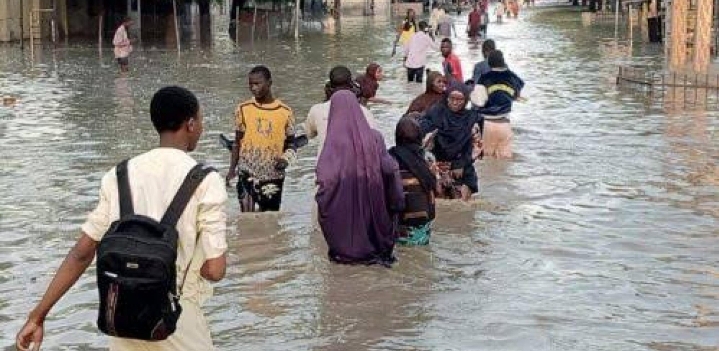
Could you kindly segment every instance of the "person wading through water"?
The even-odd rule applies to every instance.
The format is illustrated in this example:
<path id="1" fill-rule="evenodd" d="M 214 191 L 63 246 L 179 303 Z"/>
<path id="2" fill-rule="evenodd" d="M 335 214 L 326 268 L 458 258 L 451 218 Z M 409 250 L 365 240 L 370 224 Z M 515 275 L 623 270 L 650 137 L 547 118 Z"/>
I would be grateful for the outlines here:
<path id="1" fill-rule="evenodd" d="M 392 103 L 387 100 L 376 97 L 377 91 L 379 88 L 379 82 L 383 79 L 384 75 L 382 67 L 376 63 L 370 63 L 366 69 L 365 74 L 359 76 L 356 81 L 361 90 L 361 97 L 360 102 L 366 106 L 369 102 L 387 104 Z"/>
<path id="2" fill-rule="evenodd" d="M 479 153 L 477 149 L 481 148 L 481 133 L 482 119 L 478 112 L 466 108 L 470 92 L 469 88 L 463 83 L 452 81 L 446 91 L 444 100 L 433 107 L 420 119 L 423 135 L 432 134 L 432 144 L 431 151 L 435 155 L 440 175 L 440 185 L 442 189 L 440 196 L 444 198 L 469 200 L 472 194 L 478 192 L 478 179 L 474 164 L 475 159 Z"/>
<path id="3" fill-rule="evenodd" d="M 309 111 L 307 118 L 304 124 L 304 129 L 310 139 L 317 138 L 319 142 L 317 156 L 320 155 L 324 146 L 327 133 L 327 129 L 330 111 L 330 100 L 333 94 L 340 91 L 349 91 L 360 99 L 361 92 L 360 89 L 353 81 L 351 72 L 346 66 L 336 66 L 330 71 L 329 80 L 325 86 L 325 93 L 326 101 L 312 106 Z M 375 128 L 375 119 L 371 111 L 361 104 L 360 108 L 364 116 L 371 128 Z"/>
<path id="4" fill-rule="evenodd" d="M 422 94 L 416 97 L 411 103 L 405 114 L 416 112 L 423 114 L 437 103 L 443 100 L 447 82 L 445 77 L 439 72 L 428 70 L 428 75 L 426 85 L 426 91 Z"/>
<path id="5" fill-rule="evenodd" d="M 132 158 L 107 172 L 102 178 L 98 204 L 81 227 L 81 235 L 60 266 L 41 300 L 28 316 L 28 320 L 17 335 L 16 346 L 18 350 L 39 350 L 43 339 L 45 319 L 52 308 L 68 291 L 92 263 L 99 248 L 109 247 L 111 238 L 137 236 L 140 225 L 125 229 L 136 231 L 121 233 L 112 229 L 131 223 L 123 220 L 141 217 L 145 229 L 163 225 L 158 223 L 179 194 L 188 174 L 199 165 L 188 153 L 195 149 L 203 132 L 203 119 L 199 104 L 193 93 L 181 87 L 165 87 L 156 92 L 150 104 L 150 119 L 160 138 L 158 147 Z M 202 303 L 213 294 L 209 283 L 224 279 L 226 268 L 226 219 L 225 206 L 227 195 L 221 176 L 215 172 L 209 172 L 199 184 L 180 213 L 176 213 L 176 262 L 172 270 L 178 269 L 176 276 L 181 310 L 175 331 L 167 339 L 151 341 L 110 336 L 109 351 L 183 351 L 214 350 L 209 328 L 201 308 Z M 104 272 L 103 279 L 114 279 L 115 290 L 109 289 L 107 296 L 112 291 L 125 297 L 123 303 L 107 308 L 112 314 L 101 313 L 100 318 L 125 319 L 132 318 L 125 309 L 129 304 L 141 303 L 155 297 L 156 282 L 151 286 L 142 280 L 132 278 L 158 267 L 158 261 L 137 263 L 128 262 L 125 269 L 112 272 L 102 270 L 99 263 L 108 261 L 98 253 L 97 272 Z M 121 246 L 115 245 L 114 258 L 121 252 L 132 258 L 143 244 L 133 240 L 133 245 Z M 127 191 L 120 196 L 122 184 L 127 184 Z M 125 174 L 125 182 L 119 182 L 118 174 Z M 129 209 L 130 214 L 121 217 L 124 209 Z M 152 313 L 146 313 L 143 320 L 148 320 Z M 133 272 L 139 267 L 146 268 L 141 272 Z M 160 294 L 160 299 L 168 300 L 168 296 Z M 167 224 L 165 236 L 170 236 Z M 147 306 L 145 313 L 154 307 Z M 159 323 L 153 330 L 161 329 Z"/>
<path id="6" fill-rule="evenodd" d="M 318 159 L 316 170 L 318 216 L 319 224 L 327 243 L 329 259 L 333 262 L 351 264 L 379 264 L 389 267 L 395 260 L 393 251 L 397 235 L 398 215 L 404 210 L 404 198 L 398 165 L 388 153 L 381 133 L 371 128 L 363 114 L 356 96 L 352 92 L 344 90 L 332 94 L 327 133 L 324 147 Z"/>
<path id="7" fill-rule="evenodd" d="M 401 25 L 399 26 L 397 36 L 393 45 L 392 57 L 396 54 L 396 50 L 398 43 L 403 47 L 405 47 L 412 36 L 416 33 L 418 28 L 417 23 L 415 18 L 416 16 L 414 9 L 408 9 L 405 17 Z"/>
<path id="8" fill-rule="evenodd" d="M 131 42 L 128 36 L 128 30 L 133 23 L 130 17 L 126 17 L 117 29 L 113 38 L 114 54 L 121 71 L 124 73 L 129 71 L 129 56 L 133 49 Z"/>
<path id="9" fill-rule="evenodd" d="M 291 109 L 273 95 L 271 90 L 272 82 L 270 70 L 263 66 L 255 66 L 248 75 L 249 88 L 254 98 L 238 105 L 235 114 L 236 138 L 232 151 L 230 168 L 226 178 L 227 183 L 237 176 L 238 164 L 241 170 L 241 175 L 237 186 L 238 194 L 243 212 L 254 212 L 256 204 L 260 212 L 280 210 L 286 168 L 294 161 L 296 152 L 294 118 Z"/>
<path id="10" fill-rule="evenodd" d="M 428 34 L 428 27 L 426 22 L 422 21 L 419 25 L 420 31 L 414 34 L 404 49 L 404 65 L 407 70 L 407 76 L 408 82 L 423 83 L 424 72 L 430 50 L 435 50 L 439 48 L 433 37 L 431 32 Z"/>
<path id="11" fill-rule="evenodd" d="M 481 76 L 471 95 L 472 104 L 477 106 L 479 111 L 484 116 L 484 127 L 483 138 L 484 156 L 493 158 L 504 159 L 512 158 L 512 152 L 511 143 L 513 135 L 510 123 L 510 114 L 515 100 L 519 99 L 525 82 L 513 72 L 507 68 L 503 54 L 499 49 L 490 53 L 487 60 L 491 71 Z"/>
<path id="12" fill-rule="evenodd" d="M 400 235 L 398 243 L 408 245 L 425 245 L 429 243 L 431 232 L 431 224 L 435 217 L 435 193 L 438 192 L 436 174 L 433 169 L 434 165 L 429 162 L 422 146 L 422 134 L 420 126 L 416 118 L 406 116 L 401 118 L 396 127 L 395 136 L 396 146 L 390 148 L 389 152 L 399 164 L 405 199 L 405 210 L 400 216 Z"/>

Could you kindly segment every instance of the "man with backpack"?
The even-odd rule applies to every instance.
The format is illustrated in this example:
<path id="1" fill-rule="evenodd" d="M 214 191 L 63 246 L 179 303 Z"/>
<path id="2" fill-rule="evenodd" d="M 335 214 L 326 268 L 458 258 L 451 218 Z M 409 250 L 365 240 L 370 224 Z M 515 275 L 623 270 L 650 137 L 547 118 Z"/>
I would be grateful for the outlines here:
<path id="1" fill-rule="evenodd" d="M 208 325 L 199 306 L 211 295 L 210 281 L 219 281 L 224 277 L 226 266 L 226 216 L 224 208 L 227 196 L 222 179 L 216 172 L 199 164 L 186 153 L 194 150 L 203 131 L 202 115 L 196 97 L 188 90 L 178 87 L 166 87 L 156 92 L 151 103 L 151 120 L 159 135 L 159 147 L 121 163 L 102 178 L 98 205 L 82 226 L 82 234 L 61 265 L 42 299 L 30 313 L 27 321 L 16 337 L 16 345 L 19 350 L 39 350 L 42 342 L 45 318 L 52 308 L 73 285 L 97 256 L 97 281 L 100 298 L 98 325 L 101 331 L 110 336 L 109 350 L 214 350 Z"/>

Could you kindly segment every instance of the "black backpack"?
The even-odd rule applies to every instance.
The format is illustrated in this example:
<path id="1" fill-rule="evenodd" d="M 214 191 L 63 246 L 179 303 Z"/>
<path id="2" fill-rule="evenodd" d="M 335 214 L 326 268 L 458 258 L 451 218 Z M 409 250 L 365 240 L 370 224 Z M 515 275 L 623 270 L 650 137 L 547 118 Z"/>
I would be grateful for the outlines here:
<path id="1" fill-rule="evenodd" d="M 164 340 L 174 333 L 181 312 L 176 277 L 176 264 L 178 241 L 177 223 L 195 190 L 207 175 L 214 170 L 197 164 L 188 174 L 160 222 L 152 218 L 134 213 L 127 169 L 127 159 L 116 167 L 120 206 L 120 219 L 114 222 L 99 243 L 97 249 L 97 282 L 100 298 L 98 326 L 103 333 L 117 337 L 145 340 Z M 179 290 L 181 291 L 191 263 L 190 259 Z"/>

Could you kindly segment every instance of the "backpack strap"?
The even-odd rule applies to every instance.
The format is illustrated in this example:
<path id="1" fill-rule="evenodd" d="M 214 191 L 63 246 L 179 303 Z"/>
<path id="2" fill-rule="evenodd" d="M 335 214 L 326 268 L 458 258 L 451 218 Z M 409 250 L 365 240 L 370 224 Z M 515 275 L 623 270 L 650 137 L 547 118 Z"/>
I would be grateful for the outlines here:
<path id="1" fill-rule="evenodd" d="M 165 225 L 175 227 L 196 189 L 202 182 L 209 173 L 215 171 L 215 169 L 211 167 L 207 167 L 201 164 L 196 164 L 189 172 L 185 178 L 177 193 L 171 202 L 166 212 L 160 222 Z"/>
<path id="2" fill-rule="evenodd" d="M 169 206 L 161 221 L 162 224 L 175 227 L 195 191 L 209 173 L 216 171 L 214 168 L 205 166 L 201 164 L 196 164 L 189 172 Z M 181 294 L 191 265 L 193 257 L 191 255 L 178 290 Z M 196 237 L 195 246 L 198 244 L 200 237 L 199 232 Z"/>
<path id="3" fill-rule="evenodd" d="M 135 214 L 134 213 L 131 188 L 130 187 L 128 175 L 128 167 L 127 167 L 129 159 L 126 159 L 117 165 L 116 170 L 120 208 L 120 218 L 126 217 L 126 216 Z"/>

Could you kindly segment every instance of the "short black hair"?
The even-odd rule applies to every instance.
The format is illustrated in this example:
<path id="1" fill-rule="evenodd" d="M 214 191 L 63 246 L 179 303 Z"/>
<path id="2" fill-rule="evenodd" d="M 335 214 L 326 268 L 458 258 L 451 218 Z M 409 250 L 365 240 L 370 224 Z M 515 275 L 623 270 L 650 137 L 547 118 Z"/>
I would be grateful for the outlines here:
<path id="1" fill-rule="evenodd" d="M 428 27 L 429 26 L 427 22 L 425 21 L 420 21 L 418 25 L 420 30 L 421 31 L 425 31 Z"/>
<path id="2" fill-rule="evenodd" d="M 443 43 L 449 43 L 451 45 L 453 44 L 450 38 L 445 38 L 440 42 Z"/>
<path id="3" fill-rule="evenodd" d="M 492 51 L 496 50 L 496 44 L 494 40 L 492 39 L 488 39 L 484 41 L 482 45 L 482 52 L 484 53 L 488 53 Z"/>
<path id="4" fill-rule="evenodd" d="M 197 99 L 193 93 L 186 89 L 178 86 L 169 86 L 161 89 L 156 92 L 151 100 L 150 109 L 151 120 L 158 133 L 179 130 L 183 123 L 197 116 L 199 111 L 199 104 Z"/>
<path id="5" fill-rule="evenodd" d="M 260 65 L 259 65 L 252 68 L 249 73 L 250 75 L 255 74 L 260 74 L 268 81 L 272 80 L 270 70 L 266 66 Z"/>
<path id="6" fill-rule="evenodd" d="M 502 51 L 498 50 L 493 50 L 489 55 L 487 59 L 488 65 L 492 68 L 504 68 L 507 66 L 506 65 Z"/>
<path id="7" fill-rule="evenodd" d="M 352 74 L 350 69 L 344 66 L 336 66 L 331 69 L 329 76 L 330 85 L 333 87 L 338 87 L 351 86 L 353 81 L 352 78 Z"/>

